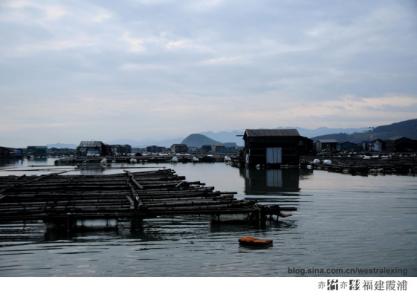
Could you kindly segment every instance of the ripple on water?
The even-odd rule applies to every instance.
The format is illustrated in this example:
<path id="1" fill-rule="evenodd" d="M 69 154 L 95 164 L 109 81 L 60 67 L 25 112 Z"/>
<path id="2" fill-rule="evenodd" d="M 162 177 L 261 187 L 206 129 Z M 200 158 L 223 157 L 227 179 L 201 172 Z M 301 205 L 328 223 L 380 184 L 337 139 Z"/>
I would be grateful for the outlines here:
<path id="1" fill-rule="evenodd" d="M 146 220 L 142 229 L 131 228 L 129 223 L 121 223 L 115 231 L 103 231 L 99 230 L 66 234 L 49 231 L 42 222 L 0 224 L 0 276 L 288 276 L 288 267 L 382 267 L 392 266 L 409 269 L 408 276 L 417 276 L 417 217 L 417 188 L 417 178 L 401 176 L 356 177 L 317 171 L 312 175 L 303 175 L 297 184 L 300 190 L 294 192 L 280 191 L 272 192 L 269 186 L 262 195 L 258 187 L 248 186 L 252 182 L 265 185 L 265 177 L 254 178 L 250 181 L 237 169 L 219 164 L 192 166 L 184 164 L 175 166 L 179 174 L 186 176 L 188 180 L 199 180 L 223 190 L 236 191 L 244 198 L 256 199 L 265 203 L 295 206 L 299 209 L 291 217 L 269 225 L 264 229 L 240 225 L 213 225 L 207 217 L 181 217 Z M 251 235 L 273 239 L 273 247 L 265 249 L 250 249 L 238 246 L 238 238 L 244 235 Z"/>

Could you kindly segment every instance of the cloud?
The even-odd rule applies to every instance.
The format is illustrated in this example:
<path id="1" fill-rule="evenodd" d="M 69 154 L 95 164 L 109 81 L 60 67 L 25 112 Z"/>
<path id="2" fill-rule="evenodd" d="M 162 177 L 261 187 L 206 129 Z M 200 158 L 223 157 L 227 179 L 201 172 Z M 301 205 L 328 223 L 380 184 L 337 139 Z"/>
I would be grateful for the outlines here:
<path id="1" fill-rule="evenodd" d="M 64 39 L 59 39 L 49 40 L 31 43 L 21 45 L 15 48 L 15 55 L 32 55 L 38 52 L 53 51 L 62 51 L 72 49 L 91 47 L 96 41 L 91 37 L 83 35 L 78 35 L 80 36 L 76 36 Z"/>
<path id="2" fill-rule="evenodd" d="M 186 6 L 187 9 L 191 9 L 190 10 L 199 12 L 208 11 L 218 8 L 222 5 L 224 1 L 222 0 L 196 0 L 192 1 L 189 1 Z"/>
<path id="3" fill-rule="evenodd" d="M 274 1 L 266 0 L 249 1 L 141 0 L 110 1 L 76 0 L 63 2 L 43 1 L 3 0 L 0 4 L 0 103 L 2 109 L 0 128 L 11 128 L 1 131 L 0 142 L 25 141 L 28 135 L 40 142 L 58 138 L 51 128 L 58 125 L 62 141 L 76 142 L 87 130 L 91 136 L 117 138 L 121 135 L 180 135 L 195 131 L 217 130 L 250 127 L 301 126 L 365 126 L 406 119 L 417 115 L 415 100 L 417 96 L 417 29 L 416 7 L 414 1 L 351 1 L 343 4 L 321 0 Z"/>
<path id="4" fill-rule="evenodd" d="M 401 96 L 392 96 L 372 98 L 366 98 L 347 96 L 339 99 L 323 101 L 316 103 L 302 103 L 285 105 L 279 104 L 268 108 L 256 106 L 249 111 L 242 112 L 239 118 L 245 118 L 260 123 L 270 124 L 276 119 L 279 126 L 298 126 L 300 120 L 304 120 L 304 126 L 314 127 L 327 126 L 337 127 L 342 126 L 364 127 L 382 125 L 402 120 L 415 118 L 417 110 L 417 97 Z"/>
<path id="5" fill-rule="evenodd" d="M 9 14 L 10 18 L 7 20 L 13 20 L 14 17 L 18 20 L 24 20 L 25 17 L 34 17 L 38 20 L 51 21 L 55 21 L 62 18 L 68 14 L 68 10 L 65 6 L 61 5 L 51 4 L 44 4 L 38 3 L 34 1 L 20 0 L 4 0 L 3 7 L 9 10 Z"/>
<path id="6" fill-rule="evenodd" d="M 232 65 L 243 64 L 248 63 L 248 60 L 241 56 L 234 56 L 228 57 L 222 56 L 224 57 L 216 57 L 207 59 L 202 61 L 201 64 L 204 65 Z"/>
<path id="7" fill-rule="evenodd" d="M 140 53 L 145 51 L 144 40 L 140 38 L 132 36 L 132 34 L 128 32 L 124 32 L 122 36 L 122 40 L 126 43 L 128 47 L 128 51 L 135 53 Z"/>

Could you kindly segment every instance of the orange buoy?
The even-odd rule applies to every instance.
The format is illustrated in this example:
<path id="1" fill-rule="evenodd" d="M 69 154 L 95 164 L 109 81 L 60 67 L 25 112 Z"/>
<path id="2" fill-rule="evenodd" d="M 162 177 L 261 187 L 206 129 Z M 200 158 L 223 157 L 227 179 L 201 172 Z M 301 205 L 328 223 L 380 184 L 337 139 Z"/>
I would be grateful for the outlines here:
<path id="1" fill-rule="evenodd" d="M 244 236 L 239 239 L 239 244 L 244 246 L 259 247 L 267 247 L 272 246 L 273 242 L 272 240 L 264 239 L 258 239 L 254 237 L 250 236 Z"/>

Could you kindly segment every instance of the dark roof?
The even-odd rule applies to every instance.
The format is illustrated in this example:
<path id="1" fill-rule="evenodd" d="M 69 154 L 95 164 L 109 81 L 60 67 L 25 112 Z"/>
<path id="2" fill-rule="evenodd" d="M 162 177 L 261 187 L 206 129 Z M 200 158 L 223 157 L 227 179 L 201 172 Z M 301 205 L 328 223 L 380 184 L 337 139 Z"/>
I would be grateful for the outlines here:
<path id="1" fill-rule="evenodd" d="M 104 144 L 100 141 L 81 141 L 79 147 L 100 147 Z"/>
<path id="2" fill-rule="evenodd" d="M 296 129 L 246 129 L 245 132 L 245 136 L 252 137 L 278 137 L 283 136 L 281 137 L 294 136 L 300 136 L 298 130 Z"/>
<path id="3" fill-rule="evenodd" d="M 356 143 L 348 141 L 343 141 L 345 142 L 341 142 L 340 144 L 349 145 L 359 145 Z"/>
<path id="4" fill-rule="evenodd" d="M 318 141 L 321 143 L 337 143 L 339 142 L 335 139 L 319 139 Z"/>

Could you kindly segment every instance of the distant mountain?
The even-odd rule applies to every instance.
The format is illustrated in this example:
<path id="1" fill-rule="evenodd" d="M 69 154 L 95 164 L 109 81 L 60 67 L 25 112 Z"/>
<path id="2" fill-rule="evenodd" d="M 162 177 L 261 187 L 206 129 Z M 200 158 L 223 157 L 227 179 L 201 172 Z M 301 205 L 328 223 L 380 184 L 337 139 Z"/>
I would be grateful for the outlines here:
<path id="1" fill-rule="evenodd" d="M 307 137 L 311 138 L 312 137 L 330 134 L 339 133 L 344 133 L 348 134 L 356 132 L 362 132 L 368 130 L 368 128 L 332 128 L 322 127 L 314 129 L 309 129 L 300 127 L 296 127 L 301 135 Z M 240 146 L 243 146 L 243 141 L 242 136 L 245 130 L 245 129 L 236 130 L 215 132 L 209 131 L 200 133 L 212 139 L 219 141 L 223 143 L 233 142 Z M 275 127 L 278 128 L 288 128 L 286 127 Z"/>
<path id="2" fill-rule="evenodd" d="M 204 145 L 210 145 L 221 144 L 221 143 L 202 134 L 191 134 L 185 138 L 182 142 L 182 143 L 187 145 L 189 147 L 200 147 Z"/>
<path id="3" fill-rule="evenodd" d="M 305 128 L 297 127 L 298 131 L 299 131 L 300 135 L 311 138 L 312 137 L 331 134 L 342 133 L 346 134 L 350 134 L 358 132 L 364 132 L 370 129 L 368 128 L 332 128 L 322 127 L 314 129 L 309 129 Z"/>
<path id="4" fill-rule="evenodd" d="M 61 149 L 63 148 L 74 149 L 78 146 L 74 144 L 73 144 L 55 143 L 57 144 L 47 144 L 47 147 L 50 148 L 57 148 Z"/>
<path id="5" fill-rule="evenodd" d="M 145 139 L 141 140 L 123 139 L 119 139 L 110 141 L 109 144 L 128 144 L 132 146 L 133 147 L 144 147 L 152 145 L 162 146 L 165 147 L 169 147 L 173 144 L 181 142 L 181 138 L 170 138 L 166 139 Z"/>
<path id="6" fill-rule="evenodd" d="M 241 136 L 237 136 L 237 135 L 241 135 L 244 133 L 244 129 L 240 130 L 224 131 L 217 132 L 214 132 L 210 131 L 200 133 L 210 138 L 220 142 L 223 143 L 235 143 L 238 145 L 242 146 L 243 144 L 243 140 Z"/>
<path id="7" fill-rule="evenodd" d="M 357 143 L 368 140 L 380 139 L 385 140 L 392 139 L 396 139 L 401 137 L 405 137 L 413 139 L 417 139 L 417 119 L 410 120 L 394 123 L 389 125 L 385 125 L 379 126 L 365 132 L 357 132 L 350 134 L 342 133 L 332 134 L 328 134 L 314 137 L 313 139 L 335 139 L 340 142 L 347 141 Z"/>
<path id="8" fill-rule="evenodd" d="M 227 142 L 222 144 L 227 148 L 235 148 L 239 146 L 235 143 L 233 142 L 232 142 Z"/>

